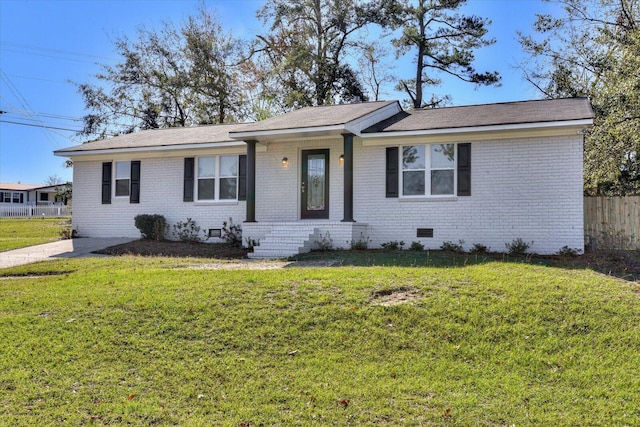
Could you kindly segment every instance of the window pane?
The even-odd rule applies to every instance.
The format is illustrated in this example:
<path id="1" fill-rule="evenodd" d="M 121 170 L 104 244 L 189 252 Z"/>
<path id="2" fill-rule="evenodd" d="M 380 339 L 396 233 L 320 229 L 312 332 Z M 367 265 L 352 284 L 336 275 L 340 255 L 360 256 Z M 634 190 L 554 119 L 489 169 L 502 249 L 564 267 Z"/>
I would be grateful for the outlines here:
<path id="1" fill-rule="evenodd" d="M 116 177 L 117 179 L 124 178 L 129 178 L 130 176 L 130 170 L 131 166 L 129 161 L 125 161 L 127 162 L 116 162 Z"/>
<path id="2" fill-rule="evenodd" d="M 198 177 L 202 177 L 211 178 L 215 177 L 215 163 L 216 157 L 199 157 L 198 160 Z"/>
<path id="3" fill-rule="evenodd" d="M 220 178 L 220 199 L 223 200 L 230 200 L 228 199 L 235 200 L 237 197 L 237 178 Z"/>
<path id="4" fill-rule="evenodd" d="M 215 179 L 198 179 L 198 200 L 213 200 L 214 198 Z"/>
<path id="5" fill-rule="evenodd" d="M 431 145 L 431 167 L 439 169 L 442 168 L 454 168 L 454 144 L 439 144 L 437 145 Z"/>
<path id="6" fill-rule="evenodd" d="M 425 195 L 425 171 L 411 171 L 409 172 L 403 172 L 403 195 L 407 196 L 416 195 Z"/>
<path id="7" fill-rule="evenodd" d="M 116 183 L 115 188 L 115 195 L 116 197 L 123 196 L 129 196 L 129 179 L 118 179 L 114 182 Z"/>
<path id="8" fill-rule="evenodd" d="M 238 156 L 220 156 L 220 176 L 238 176 Z"/>
<path id="9" fill-rule="evenodd" d="M 424 169 L 426 164 L 425 159 L 425 146 L 406 146 L 401 149 L 403 149 L 403 169 Z"/>
<path id="10" fill-rule="evenodd" d="M 13 203 L 20 203 L 20 194 L 18 193 L 13 193 Z"/>
<path id="11" fill-rule="evenodd" d="M 454 179 L 454 170 L 437 170 L 431 172 L 431 195 L 453 195 Z"/>
<path id="12" fill-rule="evenodd" d="M 116 179 L 116 197 L 127 196 L 129 195 L 129 180 L 127 179 Z"/>

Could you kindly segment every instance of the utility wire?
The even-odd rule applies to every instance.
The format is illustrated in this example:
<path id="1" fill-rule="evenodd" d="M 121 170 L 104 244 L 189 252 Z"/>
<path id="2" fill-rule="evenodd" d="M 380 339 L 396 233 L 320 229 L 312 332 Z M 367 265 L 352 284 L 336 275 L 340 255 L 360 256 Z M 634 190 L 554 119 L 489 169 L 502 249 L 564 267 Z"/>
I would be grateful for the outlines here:
<path id="1" fill-rule="evenodd" d="M 3 110 L 3 113 L 10 114 L 17 114 L 21 115 L 30 114 L 46 118 L 60 119 L 63 120 L 75 121 L 79 122 L 84 119 L 70 116 L 54 114 L 46 113 L 34 112 L 30 112 L 23 110 L 16 109 L 14 110 Z"/>
<path id="2" fill-rule="evenodd" d="M 39 51 L 66 55 L 106 60 L 115 61 L 118 59 L 102 56 L 84 53 L 65 50 L 56 49 L 45 47 L 31 45 L 19 43 L 0 41 L 0 45 L 10 46 L 8 47 L 23 49 Z M 22 53 L 38 55 L 34 53 L 11 50 L 12 51 Z"/>
<path id="3" fill-rule="evenodd" d="M 37 117 L 33 117 L 33 110 L 29 103 L 22 95 L 16 86 L 12 82 L 10 78 L 8 77 L 4 71 L 0 69 L 0 79 L 4 81 L 7 86 L 27 113 L 23 114 L 23 115 L 36 122 L 42 124 L 41 119 L 40 121 Z M 60 148 L 58 143 L 54 139 L 51 135 L 43 130 L 46 138 L 47 138 L 54 148 Z"/>
<path id="4" fill-rule="evenodd" d="M 66 131 L 75 132 L 79 132 L 82 130 L 80 129 L 71 129 L 58 127 L 50 126 L 43 124 L 25 123 L 12 121 L 8 120 L 4 120 L 0 119 L 0 123 L 6 123 L 20 125 L 40 128 Z"/>

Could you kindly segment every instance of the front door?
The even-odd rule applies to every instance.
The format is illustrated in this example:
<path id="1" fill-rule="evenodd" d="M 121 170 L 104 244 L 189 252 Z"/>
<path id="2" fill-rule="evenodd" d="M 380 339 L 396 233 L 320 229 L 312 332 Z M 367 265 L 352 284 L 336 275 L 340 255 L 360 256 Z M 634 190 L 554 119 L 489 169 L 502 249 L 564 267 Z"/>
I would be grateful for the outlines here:
<path id="1" fill-rule="evenodd" d="M 329 219 L 329 149 L 318 149 L 316 150 L 306 150 L 302 151 L 301 196 L 301 219 Z"/>

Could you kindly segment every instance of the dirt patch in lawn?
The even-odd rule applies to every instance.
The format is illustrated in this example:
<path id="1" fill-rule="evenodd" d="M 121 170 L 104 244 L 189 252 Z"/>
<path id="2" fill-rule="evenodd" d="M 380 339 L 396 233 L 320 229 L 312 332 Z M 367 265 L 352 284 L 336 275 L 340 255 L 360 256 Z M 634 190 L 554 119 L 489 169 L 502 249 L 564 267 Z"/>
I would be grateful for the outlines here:
<path id="1" fill-rule="evenodd" d="M 374 292 L 372 296 L 372 304 L 388 307 L 408 303 L 412 303 L 420 299 L 422 295 L 417 289 L 410 287 L 400 287 L 402 288 L 378 290 Z"/>

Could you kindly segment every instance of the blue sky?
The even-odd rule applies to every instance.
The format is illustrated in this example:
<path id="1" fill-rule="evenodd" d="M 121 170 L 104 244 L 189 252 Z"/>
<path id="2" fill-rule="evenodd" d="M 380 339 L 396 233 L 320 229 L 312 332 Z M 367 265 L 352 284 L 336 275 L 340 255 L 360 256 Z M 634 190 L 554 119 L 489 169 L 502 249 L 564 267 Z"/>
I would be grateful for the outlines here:
<path id="1" fill-rule="evenodd" d="M 0 115 L 0 182 L 44 183 L 49 176 L 56 175 L 65 180 L 72 180 L 72 170 L 63 167 L 64 159 L 52 155 L 53 150 L 82 143 L 83 139 L 66 129 L 81 128 L 80 118 L 86 113 L 81 99 L 72 82 L 92 82 L 92 75 L 100 70 L 98 63 L 113 63 L 118 59 L 113 51 L 113 38 L 118 35 L 134 35 L 137 26 L 158 27 L 162 21 L 182 22 L 197 10 L 197 2 L 189 0 L 0 0 L 0 110 L 8 112 Z M 529 32 L 536 13 L 551 10 L 559 6 L 536 0 L 470 0 L 464 11 L 492 19 L 489 35 L 498 39 L 496 44 L 478 51 L 476 65 L 479 70 L 498 70 L 502 76 L 502 87 L 477 88 L 450 78 L 434 91 L 441 94 L 452 94 L 454 105 L 512 101 L 537 98 L 539 94 L 523 79 L 520 71 L 515 68 L 523 59 L 516 37 L 516 30 Z M 225 30 L 230 31 L 237 37 L 248 38 L 263 31 L 262 24 L 255 16 L 255 12 L 264 4 L 264 0 L 206 0 L 207 7 L 214 10 Z M 399 60 L 393 72 L 398 76 L 409 77 L 412 72 L 410 58 Z M 403 95 L 389 90 L 384 95 L 384 99 L 402 99 Z M 35 126 L 18 125 L 10 122 L 30 123 Z M 61 129 L 43 129 L 40 124 Z"/>

